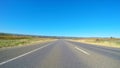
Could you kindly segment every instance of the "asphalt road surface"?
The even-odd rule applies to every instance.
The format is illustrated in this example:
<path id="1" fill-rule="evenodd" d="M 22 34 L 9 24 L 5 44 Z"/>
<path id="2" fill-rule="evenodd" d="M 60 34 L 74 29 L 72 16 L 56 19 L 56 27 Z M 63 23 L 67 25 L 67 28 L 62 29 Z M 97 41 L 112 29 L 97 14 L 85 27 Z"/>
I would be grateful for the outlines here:
<path id="1" fill-rule="evenodd" d="M 114 48 L 98 46 L 86 44 L 75 42 L 73 42 L 65 40 L 56 40 L 58 41 L 51 42 L 40 44 L 33 45 L 21 47 L 16 47 L 10 48 L 0 49 L 0 68 L 120 68 L 120 49 L 118 48 Z"/>

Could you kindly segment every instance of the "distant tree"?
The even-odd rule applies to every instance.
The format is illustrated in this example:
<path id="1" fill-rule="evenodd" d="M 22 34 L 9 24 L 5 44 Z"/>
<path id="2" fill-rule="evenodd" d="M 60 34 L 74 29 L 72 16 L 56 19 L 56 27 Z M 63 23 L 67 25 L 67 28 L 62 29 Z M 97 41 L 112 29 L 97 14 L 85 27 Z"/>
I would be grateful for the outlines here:
<path id="1" fill-rule="evenodd" d="M 110 39 L 116 39 L 114 37 L 110 37 Z"/>
<path id="2" fill-rule="evenodd" d="M 97 38 L 96 41 L 97 42 L 101 40 Z"/>

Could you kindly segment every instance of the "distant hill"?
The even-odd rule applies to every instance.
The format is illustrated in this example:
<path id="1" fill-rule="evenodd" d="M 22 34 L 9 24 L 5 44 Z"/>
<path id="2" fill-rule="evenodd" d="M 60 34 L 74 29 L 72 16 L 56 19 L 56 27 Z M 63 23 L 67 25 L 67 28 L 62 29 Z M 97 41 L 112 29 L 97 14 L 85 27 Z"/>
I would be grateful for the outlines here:
<path id="1" fill-rule="evenodd" d="M 6 37 L 10 36 L 14 37 L 12 36 L 23 37 L 33 37 L 46 38 L 66 38 L 68 37 L 64 37 L 52 36 L 48 36 L 36 35 L 27 35 L 21 34 L 17 34 L 5 33 L 0 33 L 0 38 L 4 36 L 8 36 Z"/>
<path id="2" fill-rule="evenodd" d="M 30 35 L 18 34 L 6 33 L 0 33 L 0 36 L 18 36 L 22 37 L 20 36 L 25 37 L 33 37 L 46 38 L 52 38 L 63 39 L 67 39 L 76 38 L 74 39 L 79 38 L 81 37 L 71 37 L 59 36 L 48 36 L 36 35 Z"/>

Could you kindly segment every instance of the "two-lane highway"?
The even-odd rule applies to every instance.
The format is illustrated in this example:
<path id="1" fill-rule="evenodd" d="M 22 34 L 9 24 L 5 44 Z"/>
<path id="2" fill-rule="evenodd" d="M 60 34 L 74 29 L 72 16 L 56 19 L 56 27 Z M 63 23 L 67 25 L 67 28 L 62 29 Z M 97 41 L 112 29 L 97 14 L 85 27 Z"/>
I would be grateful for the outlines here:
<path id="1" fill-rule="evenodd" d="M 24 47 L 12 48 L 0 50 L 0 68 L 120 68 L 120 49 L 118 48 L 114 48 L 102 47 L 91 45 L 81 43 L 73 42 L 65 40 L 57 40 L 52 42 L 41 44 L 28 46 Z"/>

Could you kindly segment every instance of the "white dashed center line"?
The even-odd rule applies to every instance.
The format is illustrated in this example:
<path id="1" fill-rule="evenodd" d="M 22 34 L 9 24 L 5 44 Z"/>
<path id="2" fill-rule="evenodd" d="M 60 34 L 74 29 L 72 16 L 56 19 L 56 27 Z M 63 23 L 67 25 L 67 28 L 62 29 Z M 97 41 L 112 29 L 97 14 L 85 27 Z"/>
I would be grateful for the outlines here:
<path id="1" fill-rule="evenodd" d="M 89 53 L 75 46 L 75 50 L 76 49 L 82 52 L 87 55 L 91 55 Z"/>

